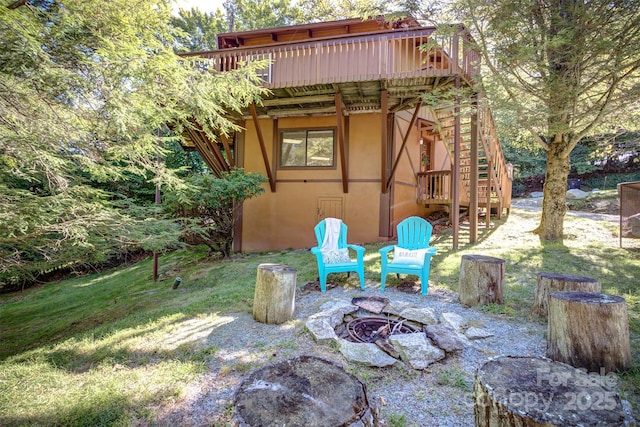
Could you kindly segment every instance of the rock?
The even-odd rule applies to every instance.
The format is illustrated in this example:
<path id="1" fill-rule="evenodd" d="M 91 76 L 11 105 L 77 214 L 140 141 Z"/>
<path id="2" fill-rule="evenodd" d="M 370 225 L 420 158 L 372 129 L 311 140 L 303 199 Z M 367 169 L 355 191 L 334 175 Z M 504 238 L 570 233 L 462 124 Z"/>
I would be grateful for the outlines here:
<path id="1" fill-rule="evenodd" d="M 321 311 L 318 313 L 309 317 L 309 319 L 316 317 L 321 317 L 328 318 L 331 325 L 334 327 L 343 322 L 344 316 L 356 312 L 358 309 L 358 307 L 353 305 L 348 302 L 344 301 L 331 301 L 321 306 Z"/>
<path id="2" fill-rule="evenodd" d="M 441 322 L 449 325 L 456 331 L 462 333 L 467 327 L 466 321 L 458 314 L 449 312 L 441 313 Z"/>
<path id="3" fill-rule="evenodd" d="M 444 358 L 446 353 L 441 349 L 431 344 L 424 333 L 420 332 L 419 333 L 395 335 L 391 336 L 389 340 L 398 351 L 402 360 L 408 364 L 414 369 L 425 369 L 431 364 Z"/>
<path id="4" fill-rule="evenodd" d="M 437 319 L 432 309 L 428 308 L 415 308 L 411 307 L 405 309 L 400 312 L 399 316 L 408 320 L 413 321 L 420 323 L 424 325 L 432 325 L 438 323 Z"/>
<path id="5" fill-rule="evenodd" d="M 384 308 L 389 302 L 389 298 L 375 297 L 357 297 L 352 299 L 351 303 L 356 306 L 360 307 L 368 311 L 376 314 L 380 314 Z"/>
<path id="6" fill-rule="evenodd" d="M 566 196 L 567 199 L 584 199 L 590 194 L 587 192 L 583 191 L 579 189 L 571 189 L 567 191 Z"/>
<path id="7" fill-rule="evenodd" d="M 532 192 L 530 195 L 531 198 L 540 198 L 544 196 L 544 193 L 542 192 Z"/>
<path id="8" fill-rule="evenodd" d="M 414 307 L 410 304 L 405 302 L 399 301 L 390 301 L 382 311 L 383 313 L 387 314 L 400 315 L 401 312 L 406 309 L 409 308 Z"/>
<path id="9" fill-rule="evenodd" d="M 326 343 L 337 340 L 338 338 L 333 326 L 330 323 L 330 317 L 318 317 L 317 315 L 309 318 L 306 323 L 306 327 L 313 337 L 316 342 L 321 343 Z"/>
<path id="10" fill-rule="evenodd" d="M 494 334 L 487 330 L 480 328 L 473 327 L 469 327 L 465 332 L 465 336 L 470 339 L 473 340 L 488 338 L 489 337 L 494 336 Z"/>
<path id="11" fill-rule="evenodd" d="M 350 361 L 357 362 L 374 367 L 383 367 L 390 366 L 396 363 L 398 360 L 390 356 L 373 343 L 354 343 L 343 339 L 339 340 L 340 350 L 344 357 Z"/>
<path id="12" fill-rule="evenodd" d="M 427 337 L 431 339 L 435 344 L 437 346 L 447 352 L 453 352 L 461 350 L 468 346 L 468 341 L 456 331 L 455 331 L 451 325 L 447 324 L 438 324 L 436 325 L 428 325 L 424 327 L 424 331 Z"/>

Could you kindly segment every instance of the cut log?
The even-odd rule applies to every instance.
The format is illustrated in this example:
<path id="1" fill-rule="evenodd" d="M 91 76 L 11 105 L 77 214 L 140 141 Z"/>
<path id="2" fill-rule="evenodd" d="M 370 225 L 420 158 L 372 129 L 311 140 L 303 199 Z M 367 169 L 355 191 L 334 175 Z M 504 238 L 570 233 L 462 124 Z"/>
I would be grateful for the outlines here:
<path id="1" fill-rule="evenodd" d="M 546 358 L 503 356 L 485 362 L 477 371 L 474 387 L 474 415 L 476 427 L 512 427 L 618 426 L 625 426 L 626 416 L 619 394 L 614 388 L 616 381 L 615 376 L 598 376 L 590 375 L 579 369 Z"/>
<path id="2" fill-rule="evenodd" d="M 236 392 L 235 397 L 236 420 L 240 426 L 267 427 L 295 426 L 314 427 L 332 427 L 345 426 L 372 427 L 375 421 L 374 414 L 369 406 L 365 386 L 359 379 L 345 371 L 333 362 L 312 356 L 300 356 L 261 368 L 249 374 L 243 381 Z"/>
<path id="3" fill-rule="evenodd" d="M 292 319 L 295 307 L 295 297 L 297 270 L 280 264 L 259 264 L 257 271 L 257 275 L 253 307 L 253 316 L 256 321 L 268 324 L 280 324 Z"/>
<path id="4" fill-rule="evenodd" d="M 600 293 L 572 291 L 550 292 L 548 312 L 547 357 L 580 368 L 584 368 L 591 372 L 611 372 L 629 367 L 631 361 L 629 328 L 626 302 L 622 297 Z"/>
<path id="5" fill-rule="evenodd" d="M 493 303 L 502 304 L 504 300 L 503 297 L 503 287 L 505 272 L 505 261 L 498 258 L 480 255 L 463 255 L 461 263 L 459 281 L 459 297 L 462 304 L 469 306 L 475 306 Z"/>
<path id="6" fill-rule="evenodd" d="M 601 283 L 599 280 L 587 277 L 544 272 L 537 275 L 537 282 L 536 291 L 532 308 L 532 312 L 540 316 L 546 317 L 548 310 L 548 296 L 550 292 L 565 291 L 601 292 Z"/>

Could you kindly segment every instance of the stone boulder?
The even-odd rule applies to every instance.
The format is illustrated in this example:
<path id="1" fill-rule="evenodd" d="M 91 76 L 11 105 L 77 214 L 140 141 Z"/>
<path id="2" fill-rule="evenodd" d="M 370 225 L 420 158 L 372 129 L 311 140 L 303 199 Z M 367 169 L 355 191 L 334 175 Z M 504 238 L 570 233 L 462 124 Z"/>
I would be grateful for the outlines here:
<path id="1" fill-rule="evenodd" d="M 347 360 L 361 363 L 373 367 L 383 367 L 390 366 L 396 363 L 397 359 L 393 358 L 383 351 L 376 345 L 372 343 L 355 343 L 347 340 L 339 339 L 340 351 Z"/>
<path id="2" fill-rule="evenodd" d="M 420 332 L 418 333 L 394 335 L 389 337 L 389 341 L 399 353 L 402 360 L 413 368 L 420 370 L 425 369 L 430 365 L 444 358 L 446 353 L 441 349 L 435 346 L 429 341 L 424 333 Z"/>

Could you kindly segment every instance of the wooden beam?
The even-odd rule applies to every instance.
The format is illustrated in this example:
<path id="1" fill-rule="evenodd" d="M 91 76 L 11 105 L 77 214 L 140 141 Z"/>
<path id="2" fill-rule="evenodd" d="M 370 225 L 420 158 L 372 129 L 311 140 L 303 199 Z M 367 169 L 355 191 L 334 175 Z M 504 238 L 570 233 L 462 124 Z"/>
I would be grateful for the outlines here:
<path id="1" fill-rule="evenodd" d="M 228 137 L 225 135 L 221 135 L 221 141 L 223 145 L 225 152 L 226 152 L 230 167 L 235 167 L 235 162 L 233 158 L 233 154 L 230 148 Z"/>
<path id="2" fill-rule="evenodd" d="M 266 107 L 277 106 L 313 103 L 319 103 L 330 102 L 334 100 L 334 96 L 329 94 L 325 95 L 299 96 L 288 97 L 286 98 L 276 98 L 263 100 L 262 104 Z"/>
<path id="3" fill-rule="evenodd" d="M 335 111 L 335 105 L 311 108 L 281 109 L 267 110 L 267 115 L 270 117 L 295 116 L 299 116 L 315 114 L 333 114 Z"/>
<path id="4" fill-rule="evenodd" d="M 272 173 L 268 157 L 261 128 L 258 120 L 257 113 L 255 108 L 255 104 L 250 104 L 250 108 L 253 120 L 262 154 L 266 172 L 269 180 L 271 192 L 276 192 L 276 184 L 274 179 Z"/>
<path id="5" fill-rule="evenodd" d="M 214 175 L 221 178 L 221 172 L 212 154 L 207 146 L 201 139 L 199 133 L 195 130 L 189 127 L 185 127 L 186 130 L 194 144 L 197 150 L 201 155 L 206 164 L 207 164 Z"/>
<path id="6" fill-rule="evenodd" d="M 386 184 L 387 191 L 389 190 L 403 151 L 408 140 L 409 134 L 417 119 L 418 114 L 420 109 L 422 105 L 422 100 L 420 100 L 414 111 L 413 115 L 410 122 L 406 132 L 403 138 L 402 144 L 399 150 L 391 171 Z"/>
<path id="7" fill-rule="evenodd" d="M 461 132 L 459 96 L 456 96 L 456 101 L 454 109 L 454 157 L 452 179 L 452 188 L 451 192 L 452 196 L 452 205 L 451 220 L 453 228 L 453 249 L 458 249 L 460 213 L 460 164 L 461 140 Z M 460 89 L 460 79 L 458 75 L 456 78 L 456 88 Z"/>
<path id="8" fill-rule="evenodd" d="M 382 90 L 381 93 L 381 193 L 384 194 L 388 193 L 386 182 L 387 184 L 387 166 L 388 144 L 388 98 L 386 90 Z"/>
<path id="9" fill-rule="evenodd" d="M 343 108 L 342 98 L 340 93 L 335 93 L 335 103 L 337 126 L 338 146 L 340 157 L 343 193 L 348 193 L 348 164 L 346 156 L 345 144 L 344 139 L 343 116 L 342 112 Z"/>
<path id="10" fill-rule="evenodd" d="M 229 171 L 229 167 L 227 162 L 223 155 L 218 146 L 215 142 L 211 141 L 209 137 L 208 137 L 200 124 L 196 122 L 195 125 L 197 129 L 199 134 L 204 142 L 209 148 L 217 162 L 218 166 L 221 171 Z"/>

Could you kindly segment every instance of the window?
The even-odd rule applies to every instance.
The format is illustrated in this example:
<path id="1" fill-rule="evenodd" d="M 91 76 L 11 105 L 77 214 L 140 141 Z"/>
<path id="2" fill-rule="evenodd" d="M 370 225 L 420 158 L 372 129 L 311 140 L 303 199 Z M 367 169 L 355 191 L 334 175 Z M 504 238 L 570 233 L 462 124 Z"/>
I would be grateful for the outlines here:
<path id="1" fill-rule="evenodd" d="M 334 167 L 334 161 L 335 133 L 334 129 L 317 129 L 315 130 L 290 130 L 281 132 L 280 151 L 280 167 L 284 168 L 289 167 Z"/>

